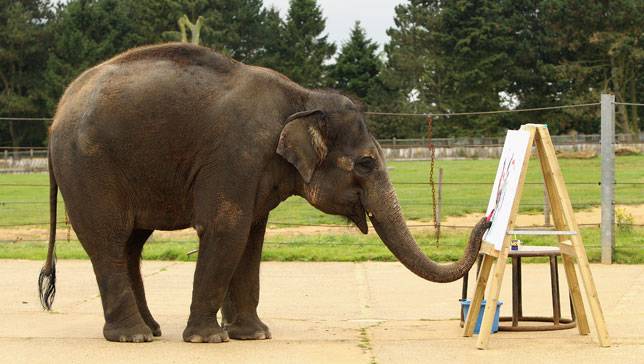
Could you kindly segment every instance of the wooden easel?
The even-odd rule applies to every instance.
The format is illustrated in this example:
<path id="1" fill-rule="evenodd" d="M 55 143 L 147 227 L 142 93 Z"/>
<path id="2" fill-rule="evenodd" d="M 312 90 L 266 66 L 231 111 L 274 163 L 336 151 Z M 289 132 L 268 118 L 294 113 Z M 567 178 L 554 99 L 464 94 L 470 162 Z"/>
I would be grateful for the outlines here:
<path id="1" fill-rule="evenodd" d="M 530 132 L 529 142 L 521 172 L 516 195 L 513 203 L 507 232 L 501 250 L 496 250 L 493 244 L 483 242 L 481 248 L 483 258 L 475 292 L 464 327 L 464 337 L 472 336 L 493 264 L 496 261 L 476 347 L 483 350 L 487 348 L 502 281 L 510 248 L 512 235 L 530 235 L 532 231 L 515 231 L 514 228 L 522 194 L 525 178 L 532 147 L 535 143 L 539 158 L 556 230 L 546 230 L 536 231 L 540 235 L 556 235 L 559 239 L 559 245 L 569 288 L 573 307 L 576 315 L 578 331 L 582 335 L 587 335 L 590 331 L 575 267 L 575 257 L 581 275 L 598 335 L 600 347 L 610 346 L 607 329 L 586 253 L 570 200 L 547 127 L 539 124 L 525 124 L 520 129 Z"/>

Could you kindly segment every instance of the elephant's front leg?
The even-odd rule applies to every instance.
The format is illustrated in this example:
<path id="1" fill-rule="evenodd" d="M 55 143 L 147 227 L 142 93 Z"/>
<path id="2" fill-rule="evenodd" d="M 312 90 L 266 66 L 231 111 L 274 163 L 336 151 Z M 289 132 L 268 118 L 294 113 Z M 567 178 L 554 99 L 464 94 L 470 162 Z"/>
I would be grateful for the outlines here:
<path id="1" fill-rule="evenodd" d="M 259 275 L 262 250 L 267 220 L 266 216 L 252 226 L 245 252 L 230 283 L 224 306 L 222 311 L 225 327 L 230 338 L 235 339 L 270 339 L 271 335 L 269 329 L 259 318 L 257 314 L 257 308 L 259 300 Z"/>
<path id="2" fill-rule="evenodd" d="M 190 315 L 187 326 L 183 334 L 184 341 L 191 342 L 221 342 L 228 341 L 227 333 L 220 327 L 217 321 L 217 313 L 222 306 L 231 279 L 245 250 L 251 223 L 251 214 L 233 206 L 231 213 L 231 208 L 222 209 L 210 224 L 198 225 L 197 229 L 200 238 L 199 251 L 193 286 L 192 303 L 190 309 Z"/>

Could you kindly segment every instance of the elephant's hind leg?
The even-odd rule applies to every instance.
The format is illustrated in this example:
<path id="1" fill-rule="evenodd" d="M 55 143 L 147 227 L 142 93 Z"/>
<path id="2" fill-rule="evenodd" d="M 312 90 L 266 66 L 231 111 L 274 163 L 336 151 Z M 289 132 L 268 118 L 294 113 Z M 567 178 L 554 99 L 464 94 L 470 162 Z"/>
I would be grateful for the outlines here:
<path id="1" fill-rule="evenodd" d="M 127 244 L 131 233 L 126 224 L 122 221 L 106 214 L 104 218 L 105 224 L 93 224 L 89 222 L 100 221 L 94 216 L 84 216 L 84 221 L 71 215 L 71 220 L 82 244 L 91 259 L 101 296 L 105 320 L 103 335 L 108 341 L 127 342 L 145 342 L 152 341 L 152 331 L 143 319 L 139 311 L 128 268 Z"/>
<path id="2" fill-rule="evenodd" d="M 151 330 L 154 336 L 161 336 L 161 331 L 160 326 L 153 317 L 148 307 L 145 294 L 140 268 L 141 255 L 143 247 L 146 241 L 152 233 L 152 230 L 134 230 L 131 235 L 127 244 L 128 256 L 128 268 L 130 280 L 140 315 Z"/>
<path id="3" fill-rule="evenodd" d="M 267 219 L 265 218 L 252 227 L 244 254 L 231 280 L 222 311 L 225 327 L 230 338 L 234 339 L 247 340 L 270 339 L 271 335 L 269 328 L 259 318 L 256 311 L 259 300 L 259 273 L 262 249 Z"/>

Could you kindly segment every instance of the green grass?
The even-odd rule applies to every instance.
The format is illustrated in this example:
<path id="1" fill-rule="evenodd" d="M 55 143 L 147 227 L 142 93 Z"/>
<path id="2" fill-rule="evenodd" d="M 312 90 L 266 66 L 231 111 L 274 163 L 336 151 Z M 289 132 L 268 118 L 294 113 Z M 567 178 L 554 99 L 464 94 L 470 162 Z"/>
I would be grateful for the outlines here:
<path id="1" fill-rule="evenodd" d="M 436 168 L 444 168 L 443 205 L 442 216 L 472 213 L 483 213 L 486 209 L 498 162 L 497 160 L 451 160 L 437 162 Z M 43 173 L 38 174 L 0 175 L 0 226 L 4 226 L 48 223 L 48 176 Z M 428 161 L 410 161 L 406 162 L 389 162 L 390 176 L 396 188 L 404 213 L 409 220 L 432 219 L 431 192 L 429 185 L 411 185 L 406 183 L 427 181 L 429 165 Z M 600 162 L 598 158 L 584 160 L 574 159 L 561 159 L 560 163 L 574 207 L 577 209 L 600 205 L 600 187 L 597 183 L 600 179 Z M 644 203 L 643 185 L 620 183 L 627 182 L 644 183 L 644 156 L 624 156 L 616 158 L 616 195 L 617 203 L 630 204 Z M 346 224 L 345 219 L 325 214 L 313 208 L 302 198 L 294 196 L 283 203 L 271 213 L 270 222 L 275 227 L 280 227 L 279 223 L 300 224 Z M 530 185 L 524 188 L 521 212 L 540 212 L 543 204 L 543 191 L 541 185 Z M 541 176 L 537 159 L 531 159 L 526 183 L 541 183 Z M 58 222 L 64 222 L 64 211 L 61 203 L 58 211 Z M 483 184 L 465 185 L 451 184 L 451 183 L 470 182 Z M 581 182 L 590 184 L 573 184 Z M 16 186 L 5 186 L 11 184 Z"/>
<path id="2" fill-rule="evenodd" d="M 376 236 L 328 234 L 324 235 L 274 236 L 268 238 L 264 252 L 264 260 L 289 261 L 391 261 L 393 257 Z M 485 212 L 498 161 L 494 160 L 438 161 L 436 166 L 444 169 L 443 216 Z M 48 175 L 41 174 L 0 175 L 0 228 L 22 225 L 48 225 Z M 409 162 L 389 162 L 390 176 L 396 188 L 404 213 L 408 219 L 431 219 L 431 193 L 428 185 L 416 185 L 407 183 L 427 181 L 429 164 L 426 160 Z M 599 172 L 599 158 L 584 160 L 562 158 L 560 162 L 573 204 L 577 209 L 600 205 Z M 616 190 L 617 204 L 644 204 L 644 156 L 623 156 L 616 158 Z M 345 219 L 321 213 L 299 197 L 292 197 L 272 212 L 269 224 L 280 228 L 280 223 L 299 224 L 346 224 Z M 425 233 L 416 236 L 423 249 L 438 261 L 456 260 L 461 256 L 466 235 L 465 230 L 447 232 L 442 238 L 440 247 L 434 247 L 432 234 Z M 644 228 L 634 228 L 632 232 L 617 232 L 617 244 L 616 261 L 623 263 L 644 263 Z M 146 245 L 144 255 L 146 259 L 174 260 L 194 260 L 196 256 L 188 257 L 185 253 L 196 247 L 196 241 L 159 241 L 154 239 Z M 46 252 L 45 242 L 0 243 L 0 258 L 29 259 L 44 260 Z M 541 185 L 529 185 L 524 189 L 522 212 L 540 212 L 543 201 L 543 193 Z M 86 254 L 77 242 L 60 241 L 57 250 L 59 258 L 86 259 Z M 591 260 L 597 261 L 599 257 L 599 228 L 583 229 L 583 237 Z M 527 183 L 542 183 L 537 160 L 532 159 L 527 178 Z M 529 244 L 545 244 L 547 240 L 530 237 L 524 241 Z M 58 223 L 65 223 L 62 201 L 58 210 Z M 471 182 L 483 184 L 462 185 L 452 184 L 458 182 Z M 625 182 L 636 182 L 641 184 L 621 184 Z M 573 184 L 580 181 L 587 184 Z"/>
<path id="3" fill-rule="evenodd" d="M 264 261 L 343 261 L 347 262 L 368 261 L 395 261 L 394 257 L 375 235 L 339 234 L 337 235 L 314 235 L 274 236 L 267 238 L 263 254 Z M 462 256 L 467 236 L 466 232 L 452 232 L 442 235 L 439 246 L 435 245 L 433 234 L 427 233 L 414 234 L 423 251 L 433 259 L 441 262 L 457 260 Z M 197 248 L 197 241 L 163 241 L 154 239 L 145 245 L 144 259 L 155 260 L 192 261 L 196 260 L 196 255 L 189 256 L 185 253 Z M 616 231 L 617 245 L 615 259 L 616 263 L 637 264 L 644 263 L 644 228 L 635 228 L 629 232 Z M 27 242 L 5 243 L 0 245 L 0 259 L 16 259 L 45 260 L 47 248 L 46 243 L 42 242 Z M 583 228 L 582 235 L 590 261 L 598 262 L 600 257 L 600 232 L 598 228 Z M 62 259 L 88 259 L 79 242 L 62 240 L 57 243 L 57 256 Z M 555 240 L 551 237 L 527 237 L 522 244 L 537 245 L 555 245 Z"/>
<path id="4" fill-rule="evenodd" d="M 444 175 L 442 216 L 461 215 L 469 213 L 483 213 L 486 209 L 499 160 L 449 160 L 436 162 L 436 169 L 443 168 Z M 391 179 L 395 186 L 405 216 L 411 220 L 432 219 L 431 190 L 429 185 L 411 185 L 405 183 L 420 182 L 427 182 L 429 174 L 429 161 L 402 161 L 389 163 Z M 600 205 L 600 159 L 594 158 L 589 160 L 564 159 L 560 161 L 565 180 L 569 183 L 568 188 L 571 199 L 576 210 Z M 271 213 L 271 221 L 309 224 L 328 223 L 343 223 L 342 219 L 322 213 L 312 208 L 300 197 L 292 197 Z M 644 183 L 644 156 L 625 156 L 616 158 L 616 182 L 635 182 Z M 541 185 L 530 185 L 524 189 L 521 212 L 535 212 L 542 211 L 543 203 L 543 189 Z M 617 203 L 632 204 L 644 203 L 643 185 L 634 184 L 617 184 L 616 189 Z M 539 161 L 533 158 L 530 162 L 526 183 L 542 183 Z M 460 182 L 483 183 L 466 185 L 452 184 Z M 586 184 L 573 184 L 581 182 Z"/>

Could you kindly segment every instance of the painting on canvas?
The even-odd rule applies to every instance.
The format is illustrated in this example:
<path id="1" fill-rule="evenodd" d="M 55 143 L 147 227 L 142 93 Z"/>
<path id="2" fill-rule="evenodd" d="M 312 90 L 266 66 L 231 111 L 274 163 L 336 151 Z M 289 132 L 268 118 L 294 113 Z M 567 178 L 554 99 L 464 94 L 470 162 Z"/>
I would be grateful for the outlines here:
<path id="1" fill-rule="evenodd" d="M 483 237 L 483 240 L 494 245 L 497 251 L 501 249 L 507 230 L 513 203 L 516 195 L 522 168 L 526 154 L 527 148 L 532 147 L 528 145 L 530 138 L 530 132 L 519 130 L 510 130 L 507 133 L 498 167 L 494 184 L 488 205 L 486 213 L 488 220 L 492 221 L 492 225 Z"/>

